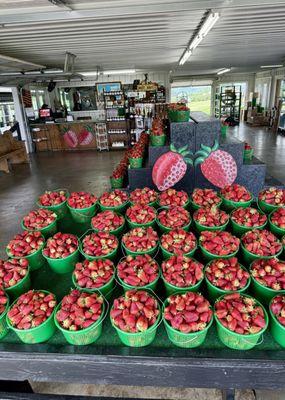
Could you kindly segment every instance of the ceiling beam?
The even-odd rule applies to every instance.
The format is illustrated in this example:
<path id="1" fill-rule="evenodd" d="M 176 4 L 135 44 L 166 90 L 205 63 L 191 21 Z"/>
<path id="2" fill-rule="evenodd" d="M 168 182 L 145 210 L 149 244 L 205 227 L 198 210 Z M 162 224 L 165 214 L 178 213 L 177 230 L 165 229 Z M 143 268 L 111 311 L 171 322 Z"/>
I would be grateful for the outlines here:
<path id="1" fill-rule="evenodd" d="M 44 65 L 38 64 L 31 62 L 16 58 L 8 56 L 1 54 L 0 55 L 0 60 L 5 60 L 9 62 L 17 63 L 30 66 L 30 67 L 41 68 L 41 69 L 46 67 Z"/>

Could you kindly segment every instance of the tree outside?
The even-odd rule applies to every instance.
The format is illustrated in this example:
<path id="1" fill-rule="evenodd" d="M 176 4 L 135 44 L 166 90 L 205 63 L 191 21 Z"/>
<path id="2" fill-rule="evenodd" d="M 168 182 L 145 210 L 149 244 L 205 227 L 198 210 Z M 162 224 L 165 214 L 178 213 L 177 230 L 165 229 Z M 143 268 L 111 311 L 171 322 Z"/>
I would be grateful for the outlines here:
<path id="1" fill-rule="evenodd" d="M 171 102 L 186 102 L 189 107 L 191 111 L 202 111 L 210 115 L 211 113 L 211 86 L 188 86 L 186 87 L 177 87 L 171 88 Z"/>

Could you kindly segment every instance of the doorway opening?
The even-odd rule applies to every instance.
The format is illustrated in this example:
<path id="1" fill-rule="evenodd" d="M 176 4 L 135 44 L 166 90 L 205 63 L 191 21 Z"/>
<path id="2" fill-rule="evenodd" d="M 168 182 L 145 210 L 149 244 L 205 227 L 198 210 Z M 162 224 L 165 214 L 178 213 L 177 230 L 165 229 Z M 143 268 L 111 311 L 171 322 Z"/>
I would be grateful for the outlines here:
<path id="1" fill-rule="evenodd" d="M 171 88 L 171 102 L 175 103 L 176 102 L 185 102 L 189 107 L 191 111 L 200 111 L 204 112 L 209 115 L 211 114 L 211 99 L 212 89 L 211 85 L 192 86 L 188 86 L 174 87 Z"/>

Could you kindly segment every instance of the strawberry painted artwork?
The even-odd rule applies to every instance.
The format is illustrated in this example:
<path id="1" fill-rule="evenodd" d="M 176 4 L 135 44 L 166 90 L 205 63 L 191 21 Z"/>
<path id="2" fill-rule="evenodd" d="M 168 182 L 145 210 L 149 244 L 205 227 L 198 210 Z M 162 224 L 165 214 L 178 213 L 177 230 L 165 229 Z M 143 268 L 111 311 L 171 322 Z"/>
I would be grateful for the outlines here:
<path id="1" fill-rule="evenodd" d="M 200 150 L 195 153 L 195 156 L 199 156 L 194 161 L 194 167 L 201 165 L 201 171 L 204 177 L 211 183 L 216 186 L 220 188 L 224 188 L 225 186 L 230 185 L 234 182 L 237 176 L 237 166 L 235 161 L 231 154 L 223 150 L 220 150 L 218 141 L 216 140 L 212 148 L 208 146 L 201 144 Z"/>
<path id="2" fill-rule="evenodd" d="M 87 125 L 87 126 L 83 128 L 80 132 L 78 136 L 79 145 L 82 146 L 90 145 L 93 139 L 93 131 L 92 127 Z"/>
<path id="3" fill-rule="evenodd" d="M 188 149 L 187 145 L 177 150 L 172 143 L 170 146 L 170 151 L 160 156 L 156 161 L 153 167 L 152 172 L 152 178 L 155 185 L 157 186 L 158 190 L 163 191 L 173 186 L 183 178 L 186 173 L 187 169 L 187 164 L 193 165 L 193 160 L 189 157 L 193 155 Z"/>
<path id="4" fill-rule="evenodd" d="M 77 147 L 78 143 L 78 139 L 76 133 L 68 127 L 67 127 L 63 129 L 62 134 L 63 135 L 63 139 L 65 143 L 68 147 L 73 148 Z"/>

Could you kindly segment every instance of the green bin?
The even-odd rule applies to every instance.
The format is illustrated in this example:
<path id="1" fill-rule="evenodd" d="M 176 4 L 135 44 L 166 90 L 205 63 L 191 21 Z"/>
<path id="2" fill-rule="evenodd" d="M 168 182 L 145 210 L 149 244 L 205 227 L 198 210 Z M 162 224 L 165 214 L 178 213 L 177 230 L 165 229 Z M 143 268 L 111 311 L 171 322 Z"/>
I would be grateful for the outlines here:
<path id="1" fill-rule="evenodd" d="M 271 212 L 273 211 L 280 207 L 279 206 L 273 205 L 265 202 L 265 201 L 258 199 L 258 203 L 257 203 L 260 210 L 267 214 L 273 213 Z"/>
<path id="2" fill-rule="evenodd" d="M 127 201 L 121 205 L 113 207 L 103 206 L 99 201 L 99 206 L 101 211 L 110 210 L 116 212 L 121 213 L 123 214 L 125 210 L 128 206 L 129 205 L 129 201 Z"/>
<path id="3" fill-rule="evenodd" d="M 242 225 L 236 223 L 232 218 L 232 215 L 231 217 L 232 233 L 236 236 L 240 237 L 241 236 L 245 233 L 249 231 L 254 229 L 258 229 L 260 230 L 265 229 L 266 225 L 267 225 L 267 221 L 262 225 L 257 226 L 249 227 Z M 232 212 L 233 213 L 235 210 L 232 211 Z"/>
<path id="4" fill-rule="evenodd" d="M 276 317 L 273 313 L 271 309 L 271 307 L 272 299 L 269 305 L 270 327 L 270 330 L 271 334 L 276 342 L 282 347 L 285 348 L 285 326 L 284 326 L 278 321 Z"/>
<path id="5" fill-rule="evenodd" d="M 160 146 L 164 146 L 166 142 L 166 135 L 162 135 L 158 136 L 154 135 L 150 135 L 150 141 L 152 146 L 156 147 Z"/>
<path id="6" fill-rule="evenodd" d="M 129 290 L 146 290 L 155 291 L 158 282 L 160 277 L 160 272 L 158 272 L 157 278 L 152 282 L 146 285 L 142 286 L 133 286 L 126 283 L 117 275 L 117 278 L 118 282 L 123 288 L 125 292 Z"/>
<path id="7" fill-rule="evenodd" d="M 238 253 L 239 249 L 238 249 L 234 252 L 227 255 L 222 256 L 220 255 L 216 255 L 207 251 L 201 244 L 200 242 L 199 245 L 202 254 L 205 260 L 210 261 L 212 260 L 221 258 L 222 259 L 227 259 L 233 257 Z"/>
<path id="8" fill-rule="evenodd" d="M 283 229 L 279 227 L 271 221 L 272 215 L 275 210 L 271 212 L 268 218 L 270 229 L 271 232 L 277 236 L 280 237 L 284 236 L 285 232 L 285 231 L 284 227 Z"/>
<path id="9" fill-rule="evenodd" d="M 42 250 L 45 245 L 45 242 L 38 250 L 31 254 L 24 257 L 15 257 L 9 252 L 7 248 L 6 247 L 6 252 L 9 257 L 18 259 L 23 258 L 24 258 L 28 261 L 30 269 L 30 271 L 33 271 L 39 269 L 45 264 L 45 260 L 42 254 Z"/>
<path id="10" fill-rule="evenodd" d="M 57 214 L 58 220 L 62 220 L 67 215 L 68 211 L 67 204 L 67 200 L 65 200 L 65 201 L 61 203 L 56 205 L 46 206 L 41 205 L 38 200 L 36 203 L 39 208 L 50 210 L 56 213 Z M 64 190 L 67 198 L 68 200 L 69 195 L 68 191 L 63 189 L 58 189 L 54 191 L 56 192 L 60 192 L 58 191 Z"/>
<path id="11" fill-rule="evenodd" d="M 168 116 L 171 122 L 188 122 L 190 118 L 190 110 L 184 111 L 173 110 L 169 109 L 168 112 Z"/>
<path id="12" fill-rule="evenodd" d="M 123 186 L 123 179 L 124 179 L 123 177 L 117 178 L 110 177 L 111 188 L 115 189 L 118 188 L 122 188 Z"/>
<path id="13" fill-rule="evenodd" d="M 90 222 L 92 217 L 95 215 L 96 211 L 96 203 L 91 206 L 86 208 L 74 208 L 70 206 L 67 204 L 69 210 L 71 215 L 74 222 L 79 223 L 88 223 Z"/>
<path id="14" fill-rule="evenodd" d="M 143 163 L 143 159 L 142 157 L 140 158 L 129 158 L 129 162 L 130 168 L 134 169 L 137 168 L 142 168 Z"/>
<path id="15" fill-rule="evenodd" d="M 243 257 L 244 260 L 246 265 L 248 264 L 248 265 L 252 263 L 254 261 L 258 259 L 268 259 L 272 258 L 277 257 L 282 253 L 282 247 L 280 250 L 277 254 L 270 256 L 263 256 L 257 255 L 248 251 L 243 245 L 242 241 L 241 244 L 241 249 Z"/>
<path id="16" fill-rule="evenodd" d="M 43 255 L 47 262 L 49 266 L 55 273 L 59 274 L 63 274 L 68 273 L 73 271 L 75 267 L 75 265 L 79 260 L 79 250 L 77 247 L 77 250 L 68 256 L 63 258 L 51 258 L 47 256 Z"/>
<path id="17" fill-rule="evenodd" d="M 185 287 L 179 287 L 167 282 L 162 273 L 162 280 L 163 280 L 166 292 L 166 295 L 169 296 L 173 294 L 181 294 L 186 292 L 184 291 L 197 292 L 202 284 L 203 278 L 194 285 Z"/>
<path id="18" fill-rule="evenodd" d="M 152 255 L 156 254 L 158 248 L 158 244 L 157 242 L 156 246 L 144 252 L 134 252 L 128 249 L 123 242 L 121 242 L 123 253 L 123 254 L 130 255 L 134 256 L 147 254 L 151 256 L 154 256 Z"/>
<path id="19" fill-rule="evenodd" d="M 121 237 L 119 236 L 123 233 L 125 226 L 125 219 L 122 225 L 121 225 L 117 228 L 113 230 L 107 231 L 111 234 L 115 235 L 117 237 Z M 93 227 L 92 222 L 91 223 L 91 227 L 94 232 L 97 233 L 99 232 L 99 230 Z"/>
<path id="20" fill-rule="evenodd" d="M 89 293 L 98 293 L 102 294 L 105 298 L 109 299 L 115 286 L 115 270 L 113 274 L 113 275 L 109 281 L 104 285 L 100 287 L 96 288 L 89 288 L 81 287 L 78 285 L 76 280 L 74 274 L 72 274 L 72 280 L 73 284 L 76 288 L 76 289 Z"/>
<path id="21" fill-rule="evenodd" d="M 21 226 L 23 230 L 30 231 L 28 232 L 40 231 L 41 233 L 46 239 L 53 235 L 58 231 L 57 226 L 57 219 L 59 218 L 56 218 L 54 222 L 53 222 L 47 226 L 41 229 L 30 229 L 25 226 L 23 221 L 21 222 Z"/>
<path id="22" fill-rule="evenodd" d="M 202 232 L 206 230 L 209 231 L 222 231 L 226 230 L 227 226 L 229 222 L 229 218 L 228 220 L 225 224 L 218 226 L 211 227 L 203 225 L 202 225 L 199 223 L 193 218 L 194 223 L 195 227 L 198 232 Z"/>
<path id="23" fill-rule="evenodd" d="M 9 307 L 9 297 L 7 302 L 6 307 L 4 311 L 0 316 L 0 340 L 6 336 L 9 330 L 6 319 L 6 317 Z"/>
<path id="24" fill-rule="evenodd" d="M 275 290 L 271 288 L 265 286 L 261 284 L 251 275 L 252 287 L 252 292 L 255 298 L 256 298 L 261 302 L 267 305 L 272 299 L 274 297 L 278 295 L 285 295 L 285 290 Z M 250 266 L 250 272 L 251 274 L 252 267 L 252 263 Z"/>
<path id="25" fill-rule="evenodd" d="M 174 229 L 182 229 L 186 231 L 189 231 L 191 223 L 192 221 L 190 216 L 190 222 L 186 225 L 180 228 L 167 227 L 160 223 L 159 219 L 157 217 L 156 220 L 156 224 L 157 224 L 159 228 L 162 233 L 166 233 L 169 232 Z"/>
<path id="26" fill-rule="evenodd" d="M 167 259 L 176 254 L 174 253 L 172 253 L 163 248 L 161 244 L 160 243 L 161 252 L 162 250 L 163 259 Z M 184 253 L 183 255 L 188 257 L 192 257 L 194 254 L 197 248 L 197 244 L 194 248 L 194 249 L 187 253 Z"/>
<path id="27" fill-rule="evenodd" d="M 229 211 L 230 211 L 234 210 L 238 208 L 243 208 L 250 207 L 253 200 L 253 196 L 251 194 L 251 199 L 248 201 L 242 202 L 238 202 L 226 199 L 221 194 L 222 199 L 222 203 L 221 206 L 224 210 Z"/>
<path id="28" fill-rule="evenodd" d="M 28 292 L 31 287 L 30 271 L 30 267 L 28 267 L 28 271 L 26 275 L 15 285 L 7 288 L 5 288 L 6 293 L 8 294 L 11 299 L 15 299 L 19 297 L 22 294 Z"/>

